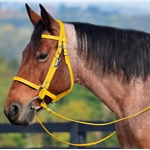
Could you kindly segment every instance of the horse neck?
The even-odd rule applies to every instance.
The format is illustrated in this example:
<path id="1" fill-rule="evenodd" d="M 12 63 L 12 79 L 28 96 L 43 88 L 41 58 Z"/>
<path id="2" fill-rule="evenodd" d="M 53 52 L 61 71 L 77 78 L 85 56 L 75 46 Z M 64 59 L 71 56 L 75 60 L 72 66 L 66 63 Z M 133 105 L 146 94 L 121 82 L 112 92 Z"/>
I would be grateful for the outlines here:
<path id="1" fill-rule="evenodd" d="M 123 84 L 122 79 L 112 74 L 106 75 L 96 73 L 96 68 L 94 72 L 93 69 L 89 68 L 86 63 L 86 59 L 84 56 L 80 57 L 78 55 L 78 50 L 76 32 L 74 26 L 70 24 L 65 24 L 65 27 L 67 39 L 67 46 L 69 51 L 69 55 L 74 76 L 75 82 L 85 87 L 89 90 L 103 102 L 109 108 L 115 113 L 117 117 L 121 117 L 126 114 L 122 113 L 127 110 L 128 112 L 127 106 L 130 110 L 130 108 L 129 104 L 131 103 L 131 99 L 135 99 L 135 103 L 137 97 L 133 97 L 134 94 L 135 96 L 135 91 L 133 87 L 135 87 L 135 82 L 134 80 L 127 84 Z"/>
<path id="2" fill-rule="evenodd" d="M 106 87 L 103 86 L 105 86 L 102 82 L 104 81 L 100 81 L 100 77 L 97 75 L 90 69 L 86 67 L 86 58 L 85 60 L 83 55 L 82 59 L 81 61 L 81 57 L 78 56 L 78 50 L 76 32 L 74 26 L 70 24 L 65 24 L 65 27 L 67 39 L 67 45 L 69 53 L 70 60 L 72 68 L 75 81 L 75 83 L 77 83 L 85 87 L 98 97 L 101 100 L 111 109 L 114 110 L 113 105 L 112 105 L 109 107 L 110 102 L 111 104 L 115 103 L 111 101 L 114 101 L 109 98 L 106 97 L 109 97 L 108 91 L 106 91 Z M 105 100 L 105 99 L 109 99 L 110 100 Z"/>

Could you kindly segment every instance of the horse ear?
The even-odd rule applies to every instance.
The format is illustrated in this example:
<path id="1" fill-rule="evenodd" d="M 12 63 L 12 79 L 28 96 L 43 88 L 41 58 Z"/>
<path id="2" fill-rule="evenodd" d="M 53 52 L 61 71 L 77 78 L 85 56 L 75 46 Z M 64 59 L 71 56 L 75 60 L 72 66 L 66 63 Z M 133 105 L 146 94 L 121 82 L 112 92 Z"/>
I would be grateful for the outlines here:
<path id="1" fill-rule="evenodd" d="M 28 4 L 25 4 L 28 15 L 33 25 L 35 25 L 40 19 L 41 21 L 41 17 L 30 8 Z"/>
<path id="2" fill-rule="evenodd" d="M 39 7 L 40 5 L 41 11 L 41 16 L 45 25 L 47 30 L 52 34 L 54 34 L 54 35 L 59 33 L 59 25 L 57 21 L 46 11 L 44 7 L 40 4 Z"/>

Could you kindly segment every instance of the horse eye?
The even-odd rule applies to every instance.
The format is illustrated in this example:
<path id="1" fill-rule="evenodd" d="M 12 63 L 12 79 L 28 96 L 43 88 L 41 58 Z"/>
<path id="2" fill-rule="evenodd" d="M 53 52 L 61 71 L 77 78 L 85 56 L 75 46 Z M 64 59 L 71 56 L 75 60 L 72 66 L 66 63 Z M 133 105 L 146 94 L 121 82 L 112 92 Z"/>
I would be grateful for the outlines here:
<path id="1" fill-rule="evenodd" d="M 47 58 L 48 54 L 46 54 L 40 53 L 38 57 L 37 55 L 37 60 L 45 60 Z"/>

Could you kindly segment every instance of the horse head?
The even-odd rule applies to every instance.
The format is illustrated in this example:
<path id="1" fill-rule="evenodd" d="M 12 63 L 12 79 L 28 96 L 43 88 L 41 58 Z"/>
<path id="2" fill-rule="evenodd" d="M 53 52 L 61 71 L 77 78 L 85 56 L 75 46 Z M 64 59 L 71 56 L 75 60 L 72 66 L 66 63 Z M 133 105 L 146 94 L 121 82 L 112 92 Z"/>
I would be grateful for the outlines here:
<path id="1" fill-rule="evenodd" d="M 42 85 L 47 74 L 58 47 L 58 41 L 53 39 L 49 39 L 41 38 L 42 34 L 52 36 L 59 37 L 60 33 L 60 26 L 58 22 L 52 18 L 52 17 L 45 9 L 42 5 L 40 5 L 41 11 L 41 16 L 37 15 L 26 3 L 26 7 L 30 20 L 34 27 L 34 30 L 29 43 L 24 50 L 22 54 L 22 61 L 20 67 L 16 76 L 27 81 L 36 85 Z M 41 101 L 38 96 L 40 88 L 36 90 L 32 87 L 29 86 L 24 83 L 14 80 L 11 86 L 5 103 L 4 110 L 5 114 L 8 118 L 11 123 L 15 124 L 24 125 L 28 125 L 33 124 L 35 120 L 35 113 L 41 109 L 40 105 Z M 52 79 L 50 85 L 47 90 L 54 96 L 65 91 L 65 90 L 69 89 L 70 85 L 70 78 L 68 69 L 64 59 L 64 55 L 60 54 L 61 62 L 57 65 L 57 70 Z M 52 99 L 45 95 L 44 100 L 47 104 L 52 102 Z"/>

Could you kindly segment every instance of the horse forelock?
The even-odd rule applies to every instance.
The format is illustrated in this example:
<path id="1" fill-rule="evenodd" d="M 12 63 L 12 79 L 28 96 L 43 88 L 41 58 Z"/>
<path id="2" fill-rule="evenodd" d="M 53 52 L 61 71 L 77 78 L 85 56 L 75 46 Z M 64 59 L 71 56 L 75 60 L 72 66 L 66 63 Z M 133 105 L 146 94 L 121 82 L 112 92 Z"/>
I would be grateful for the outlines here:
<path id="1" fill-rule="evenodd" d="M 144 32 L 131 30 L 127 30 L 119 29 L 111 27 L 98 26 L 90 24 L 84 23 L 78 23 L 74 22 L 72 23 L 75 27 L 78 41 L 78 53 L 79 57 L 85 55 L 86 57 L 87 62 L 88 66 L 89 66 L 97 72 L 101 72 L 104 74 L 109 73 L 113 73 L 118 76 L 123 72 L 124 76 L 124 79 L 129 82 L 133 77 L 142 77 L 143 80 L 146 80 L 150 72 L 150 34 Z"/>
<path id="2" fill-rule="evenodd" d="M 35 48 L 38 47 L 41 40 L 41 36 L 44 30 L 46 30 L 46 28 L 42 20 L 39 20 L 35 26 L 34 25 L 34 30 L 31 37 L 31 41 L 33 44 L 33 45 Z"/>

